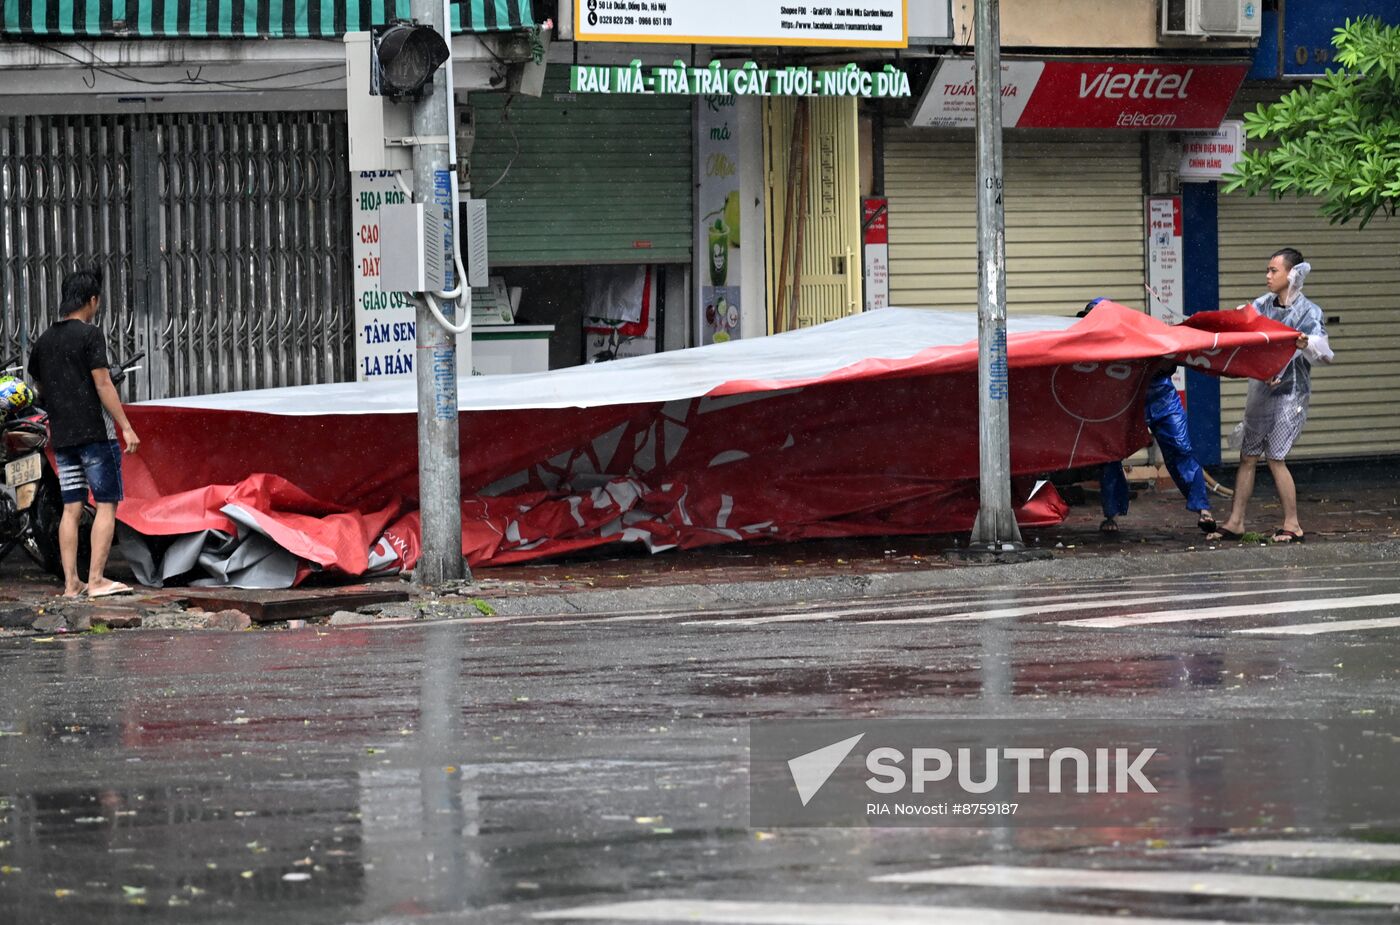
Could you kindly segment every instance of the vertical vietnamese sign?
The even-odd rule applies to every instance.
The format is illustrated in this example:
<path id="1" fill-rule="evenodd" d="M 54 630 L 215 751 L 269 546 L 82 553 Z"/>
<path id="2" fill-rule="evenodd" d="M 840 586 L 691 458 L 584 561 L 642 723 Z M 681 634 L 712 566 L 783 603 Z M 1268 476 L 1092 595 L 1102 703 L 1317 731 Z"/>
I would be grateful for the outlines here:
<path id="1" fill-rule="evenodd" d="M 357 381 L 413 374 L 416 350 L 415 307 L 407 292 L 382 292 L 380 284 L 379 210 L 382 205 L 401 203 L 407 199 L 397 184 L 394 172 L 356 172 L 352 176 L 352 210 Z"/>
<path id="2" fill-rule="evenodd" d="M 696 199 L 697 227 L 694 252 L 704 255 L 697 268 L 701 311 L 699 344 L 721 343 L 738 338 L 742 311 L 740 249 L 741 245 L 740 138 L 737 96 L 732 95 L 706 95 L 699 100 L 698 130 L 699 186 Z"/>
<path id="3" fill-rule="evenodd" d="M 866 311 L 890 306 L 889 274 L 888 200 L 884 198 L 865 198 L 863 202 L 862 228 L 864 251 L 864 286 Z"/>
<path id="4" fill-rule="evenodd" d="M 1183 232 L 1181 199 L 1177 196 L 1147 197 L 1146 220 L 1147 281 L 1149 314 L 1168 324 L 1176 324 L 1184 320 L 1183 299 Z M 1184 370 L 1178 366 L 1172 377 L 1178 391 L 1184 394 L 1186 386 Z"/>

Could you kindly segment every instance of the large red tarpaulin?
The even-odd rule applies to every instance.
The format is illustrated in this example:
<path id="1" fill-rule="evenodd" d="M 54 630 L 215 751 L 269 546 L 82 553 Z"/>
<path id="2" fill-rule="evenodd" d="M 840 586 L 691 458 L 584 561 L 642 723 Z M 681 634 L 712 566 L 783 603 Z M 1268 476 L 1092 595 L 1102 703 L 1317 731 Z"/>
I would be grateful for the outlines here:
<path id="1" fill-rule="evenodd" d="M 737 541 L 970 530 L 977 508 L 977 353 L 974 317 L 891 308 L 787 335 L 537 375 L 463 380 L 460 422 L 464 552 L 475 565 L 523 561 L 618 542 L 643 543 L 654 550 Z M 381 383 L 312 387 L 136 405 L 129 412 L 144 445 L 129 461 L 120 521 L 147 537 L 238 527 L 220 511 L 231 503 L 280 544 L 318 567 L 359 574 L 381 562 L 410 567 L 416 557 L 417 434 L 410 383 L 392 397 Z M 1292 358 L 1295 332 L 1246 310 L 1199 314 L 1172 328 L 1125 306 L 1103 303 L 1082 321 L 1012 319 L 1009 341 L 1012 470 L 1017 476 L 1018 518 L 1028 526 L 1062 521 L 1066 509 L 1048 485 L 1031 497 L 1036 475 L 1127 457 L 1149 442 L 1142 407 L 1145 377 L 1159 358 L 1170 355 L 1200 372 L 1268 378 Z M 383 538 L 368 560 L 354 549 L 383 528 Z"/>

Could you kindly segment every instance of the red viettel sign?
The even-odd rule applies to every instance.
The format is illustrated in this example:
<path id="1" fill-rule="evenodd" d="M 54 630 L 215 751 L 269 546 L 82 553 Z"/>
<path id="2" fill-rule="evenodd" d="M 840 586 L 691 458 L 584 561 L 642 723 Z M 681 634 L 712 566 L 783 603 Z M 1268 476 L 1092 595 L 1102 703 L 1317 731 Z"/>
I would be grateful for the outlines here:
<path id="1" fill-rule="evenodd" d="M 1133 62 L 1077 62 L 1014 60 L 1001 63 L 1003 126 L 1010 128 L 1096 128 L 1136 130 L 1170 130 L 1215 129 L 1220 125 L 1247 72 L 1248 64 Z M 972 59 L 951 59 L 943 61 L 920 101 L 913 120 L 915 126 L 968 127 L 975 125 L 976 97 Z"/>

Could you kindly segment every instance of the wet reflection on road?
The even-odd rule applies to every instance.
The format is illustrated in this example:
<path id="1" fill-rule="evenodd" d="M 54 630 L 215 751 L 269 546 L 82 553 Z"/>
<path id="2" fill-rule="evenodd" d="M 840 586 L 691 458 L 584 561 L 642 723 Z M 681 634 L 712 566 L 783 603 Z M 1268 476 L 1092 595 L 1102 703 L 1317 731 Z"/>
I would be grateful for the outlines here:
<path id="1" fill-rule="evenodd" d="M 6 641 L 0 651 L 0 920 L 134 919 L 158 907 L 177 910 L 180 922 L 273 920 L 311 923 L 475 909 L 513 921 L 529 910 L 707 883 L 726 891 L 781 880 L 802 891 L 831 889 L 834 870 L 856 882 L 914 860 L 988 858 L 1076 847 L 1150 843 L 1154 833 L 1137 830 L 753 830 L 748 827 L 747 721 L 765 717 L 954 716 L 1045 709 L 1048 715 L 1197 716 L 1343 708 L 1352 699 L 1393 691 L 1395 649 L 1341 637 L 1300 647 L 1287 641 L 1225 639 L 1211 634 L 1088 634 L 1030 620 L 925 628 L 802 622 L 719 634 L 702 626 L 630 624 L 608 628 L 445 624 L 412 627 L 221 634 L 134 634 Z M 1178 783 L 1180 799 L 1229 798 L 1254 786 L 1207 765 Z"/>

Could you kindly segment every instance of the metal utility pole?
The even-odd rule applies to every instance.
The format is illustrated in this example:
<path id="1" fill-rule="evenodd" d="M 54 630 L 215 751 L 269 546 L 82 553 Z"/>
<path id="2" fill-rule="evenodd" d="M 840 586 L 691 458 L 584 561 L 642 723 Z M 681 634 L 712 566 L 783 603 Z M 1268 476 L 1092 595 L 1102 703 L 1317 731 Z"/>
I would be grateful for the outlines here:
<path id="1" fill-rule="evenodd" d="M 975 0 L 975 57 L 978 212 L 979 303 L 978 308 L 979 350 L 979 442 L 980 508 L 971 539 L 972 547 L 1002 551 L 1022 545 L 1012 506 L 1010 488 L 1009 415 L 1009 385 L 1007 355 L 1002 133 L 998 0 Z"/>
<path id="2" fill-rule="evenodd" d="M 417 299 L 416 320 L 417 349 L 415 365 L 418 405 L 419 495 L 422 549 L 415 575 L 419 585 L 430 586 L 468 576 L 462 553 L 456 338 L 437 322 L 423 296 Z M 454 130 L 451 57 L 432 75 L 431 90 L 414 104 L 412 127 L 418 141 L 413 154 L 413 192 L 415 202 L 438 204 L 444 211 L 444 221 L 450 221 L 450 209 L 458 208 L 452 194 L 449 134 Z M 419 24 L 435 28 L 451 47 L 451 25 L 445 0 L 411 0 L 411 15 Z M 454 320 L 452 303 L 444 300 L 441 309 L 449 321 Z"/>

